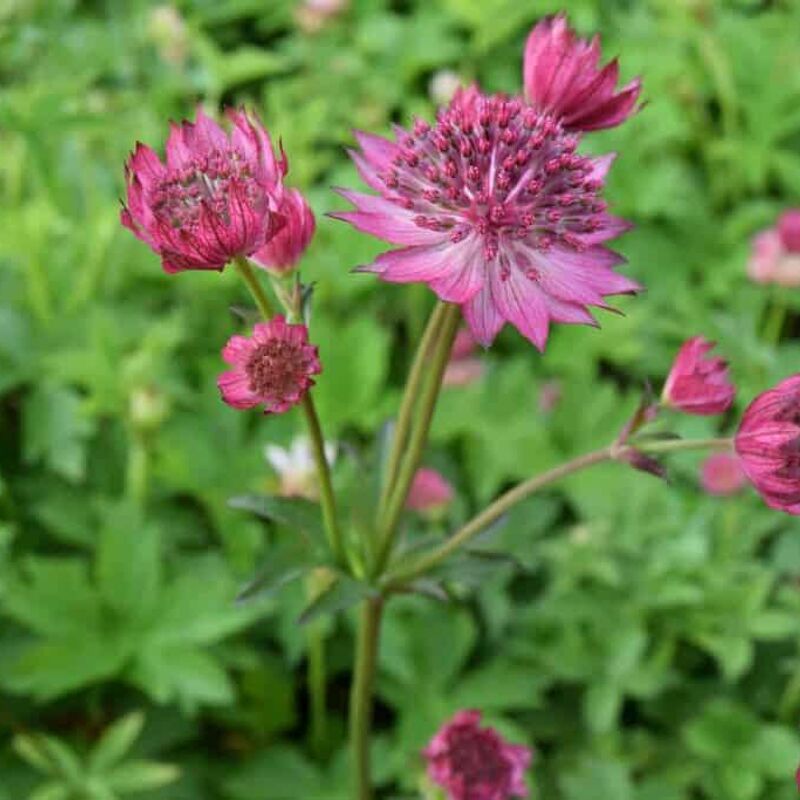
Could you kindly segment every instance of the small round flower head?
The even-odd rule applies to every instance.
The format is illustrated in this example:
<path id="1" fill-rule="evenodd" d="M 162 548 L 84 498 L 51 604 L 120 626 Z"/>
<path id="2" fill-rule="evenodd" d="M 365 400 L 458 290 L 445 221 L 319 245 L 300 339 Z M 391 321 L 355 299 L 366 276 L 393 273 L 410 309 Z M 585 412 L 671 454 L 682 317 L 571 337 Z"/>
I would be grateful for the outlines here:
<path id="1" fill-rule="evenodd" d="M 265 447 L 265 457 L 280 478 L 280 495 L 286 497 L 303 497 L 310 500 L 317 500 L 319 493 L 316 465 L 310 442 L 306 436 L 294 438 L 289 448 L 284 448 L 277 445 L 269 444 Z M 336 460 L 337 448 L 336 443 L 324 442 L 324 450 L 327 463 L 332 466 Z"/>
<path id="2" fill-rule="evenodd" d="M 302 194 L 296 189 L 286 189 L 278 212 L 284 221 L 283 227 L 260 249 L 253 254 L 252 259 L 255 263 L 283 275 L 288 274 L 299 261 L 309 244 L 314 234 L 316 225 L 314 215 Z"/>
<path id="3" fill-rule="evenodd" d="M 195 123 L 184 121 L 180 126 L 172 124 L 166 147 L 166 165 L 149 146 L 138 143 L 126 166 L 127 202 L 121 213 L 121 222 L 161 256 L 164 271 L 171 273 L 190 269 L 221 270 L 232 258 L 249 256 L 262 247 L 277 233 L 283 222 L 278 210 L 283 196 L 282 180 L 287 170 L 285 157 L 276 158 L 268 133 L 258 121 L 242 111 L 228 111 L 233 131 L 228 135 L 200 109 Z"/>
<path id="4" fill-rule="evenodd" d="M 686 341 L 679 350 L 663 388 L 662 398 L 665 404 L 692 415 L 714 415 L 726 411 L 732 404 L 735 394 L 735 388 L 730 380 L 727 363 L 723 358 L 706 356 L 715 345 L 702 337 L 696 336 Z"/>
<path id="5" fill-rule="evenodd" d="M 590 41 L 580 39 L 570 27 L 564 14 L 544 19 L 535 26 L 528 38 L 525 49 L 523 74 L 526 97 L 535 108 L 553 114 L 567 130 L 589 131 L 613 127 L 625 121 L 634 111 L 641 89 L 641 80 L 635 79 L 616 92 L 619 65 L 615 59 L 600 69 L 600 44 L 597 35 Z"/>
<path id="6" fill-rule="evenodd" d="M 453 489 L 449 482 L 436 470 L 429 468 L 420 468 L 414 475 L 406 502 L 406 507 L 411 510 L 426 511 L 439 509 L 447 505 L 453 499 Z"/>
<path id="7" fill-rule="evenodd" d="M 800 287 L 800 209 L 789 209 L 780 216 L 775 227 L 760 232 L 753 239 L 752 250 L 747 269 L 749 277 L 754 281 L 760 283 L 772 283 L 787 287 Z"/>
<path id="8" fill-rule="evenodd" d="M 735 438 L 735 448 L 747 476 L 769 507 L 800 515 L 800 375 L 794 375 L 755 398 L 746 410 Z"/>
<path id="9" fill-rule="evenodd" d="M 384 281 L 399 283 L 425 282 L 442 300 L 461 305 L 473 337 L 485 347 L 508 321 L 540 349 L 545 348 L 550 322 L 596 324 L 587 306 L 606 307 L 605 296 L 638 291 L 638 284 L 612 270 L 624 260 L 602 244 L 629 228 L 627 223 L 608 214 L 600 194 L 613 156 L 593 158 L 577 154 L 578 137 L 567 133 L 552 115 L 525 106 L 521 100 L 500 95 L 483 95 L 475 86 L 458 92 L 433 127 L 418 119 L 411 132 L 397 128 L 395 142 L 365 133 L 356 133 L 362 151 L 351 154 L 363 179 L 381 196 L 338 190 L 356 209 L 332 215 L 401 248 L 379 255 L 375 262 L 358 270 L 377 273 Z"/>
<path id="10" fill-rule="evenodd" d="M 263 404 L 265 413 L 281 413 L 299 403 L 314 382 L 311 376 L 322 372 L 316 346 L 309 344 L 307 329 L 303 324 L 287 324 L 282 316 L 277 316 L 268 322 L 256 324 L 250 337 L 235 335 L 230 338 L 222 352 L 222 357 L 233 369 L 222 373 L 217 380 L 223 401 L 235 408 L 246 410 Z"/>
<path id="11" fill-rule="evenodd" d="M 731 453 L 716 453 L 707 457 L 702 463 L 700 477 L 702 488 L 709 494 L 717 496 L 726 496 L 735 494 L 744 486 L 747 480 L 738 457 Z"/>
<path id="12" fill-rule="evenodd" d="M 508 800 L 515 797 L 526 797 L 528 792 L 524 782 L 524 774 L 532 761 L 532 752 L 528 747 L 507 743 L 494 728 L 480 728 L 481 712 L 473 710 L 465 710 L 459 712 L 437 732 L 423 752 L 428 764 L 428 774 L 431 780 L 444 789 L 448 800 Z"/>

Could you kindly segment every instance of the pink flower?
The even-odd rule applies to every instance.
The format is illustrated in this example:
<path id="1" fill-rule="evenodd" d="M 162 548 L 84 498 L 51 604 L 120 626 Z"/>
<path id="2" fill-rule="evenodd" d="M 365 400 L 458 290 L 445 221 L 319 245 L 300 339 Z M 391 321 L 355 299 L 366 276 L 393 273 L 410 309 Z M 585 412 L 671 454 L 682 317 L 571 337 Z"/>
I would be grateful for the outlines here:
<path id="1" fill-rule="evenodd" d="M 282 180 L 288 168 L 285 157 L 276 158 L 268 133 L 257 119 L 253 120 L 243 111 L 227 111 L 234 128 L 229 136 L 199 108 L 196 123 L 185 121 L 179 126 L 172 124 L 166 147 L 166 166 L 148 146 L 138 143 L 126 166 L 127 202 L 121 213 L 121 222 L 162 257 L 163 270 L 171 273 L 191 269 L 222 269 L 232 258 L 250 255 L 265 245 L 281 227 L 283 218 L 277 213 L 282 197 Z"/>
<path id="2" fill-rule="evenodd" d="M 562 398 L 562 386 L 560 381 L 554 379 L 547 381 L 541 385 L 538 398 L 538 408 L 543 413 L 550 413 L 557 407 Z"/>
<path id="3" fill-rule="evenodd" d="M 613 155 L 594 158 L 577 154 L 578 136 L 568 134 L 552 116 L 501 95 L 485 96 L 475 87 L 459 91 L 432 127 L 418 119 L 410 133 L 398 127 L 395 141 L 360 132 L 356 134 L 362 151 L 350 153 L 362 177 L 378 196 L 343 189 L 339 191 L 356 209 L 331 215 L 401 248 L 381 254 L 373 263 L 357 270 L 376 273 L 385 281 L 397 283 L 425 282 L 442 300 L 461 305 L 473 337 L 488 346 L 507 321 L 542 350 L 547 342 L 550 321 L 596 325 L 588 306 L 606 307 L 606 295 L 637 292 L 637 283 L 613 271 L 624 260 L 602 244 L 628 229 L 627 222 L 609 215 L 600 195 Z"/>
<path id="4" fill-rule="evenodd" d="M 465 710 L 459 712 L 437 732 L 423 752 L 428 762 L 428 774 L 431 780 L 445 790 L 448 800 L 508 800 L 513 797 L 526 797 L 528 792 L 524 782 L 524 773 L 532 761 L 532 752 L 528 747 L 507 743 L 494 728 L 479 728 L 481 712 L 473 710 Z"/>
<path id="5" fill-rule="evenodd" d="M 453 498 L 453 488 L 440 473 L 430 468 L 419 468 L 414 476 L 406 502 L 406 507 L 412 510 L 421 511 L 434 510 L 446 506 Z"/>
<path id="6" fill-rule="evenodd" d="M 259 265 L 273 270 L 281 274 L 288 274 L 300 259 L 308 246 L 314 234 L 316 225 L 314 215 L 302 194 L 296 189 L 287 189 L 278 212 L 285 222 L 282 228 L 261 248 L 251 258 Z"/>
<path id="7" fill-rule="evenodd" d="M 220 375 L 217 382 L 224 402 L 237 409 L 248 409 L 263 404 L 266 413 L 281 413 L 298 404 L 314 382 L 311 376 L 322 372 L 316 346 L 309 344 L 307 328 L 301 324 L 287 324 L 282 316 L 277 316 L 268 322 L 256 324 L 251 337 L 235 335 L 230 338 L 222 352 L 223 359 L 234 368 Z"/>
<path id="8" fill-rule="evenodd" d="M 747 481 L 746 477 L 739 460 L 733 453 L 715 453 L 706 458 L 701 466 L 701 484 L 704 490 L 709 494 L 717 496 L 726 496 L 734 494 L 740 490 Z"/>
<path id="9" fill-rule="evenodd" d="M 800 374 L 786 379 L 773 388 L 756 397 L 746 410 L 735 438 L 735 448 L 746 474 L 769 507 L 800 515 Z"/>
<path id="10" fill-rule="evenodd" d="M 457 333 L 452 348 L 450 357 L 443 376 L 443 386 L 466 386 L 479 380 L 483 376 L 484 368 L 482 360 L 474 356 L 477 344 L 468 329 L 461 328 Z"/>
<path id="11" fill-rule="evenodd" d="M 616 58 L 604 67 L 599 67 L 600 50 L 599 37 L 595 36 L 591 41 L 581 40 L 569 26 L 564 13 L 544 19 L 535 26 L 528 38 L 525 50 L 523 73 L 526 97 L 536 109 L 553 114 L 567 130 L 588 131 L 617 126 L 632 114 L 641 90 L 641 80 L 635 79 L 615 93 L 618 76 L 618 64 Z"/>
<path id="12" fill-rule="evenodd" d="M 789 209 L 780 216 L 775 227 L 758 233 L 753 240 L 752 251 L 748 266 L 748 276 L 757 283 L 772 283 L 787 287 L 800 287 L 800 209 Z"/>
<path id="13" fill-rule="evenodd" d="M 679 350 L 664 386 L 662 396 L 664 403 L 689 414 L 700 415 L 712 415 L 724 412 L 731 406 L 735 395 L 735 388 L 730 381 L 726 360 L 718 357 L 705 356 L 716 345 L 702 337 L 696 336 L 686 341 Z"/>

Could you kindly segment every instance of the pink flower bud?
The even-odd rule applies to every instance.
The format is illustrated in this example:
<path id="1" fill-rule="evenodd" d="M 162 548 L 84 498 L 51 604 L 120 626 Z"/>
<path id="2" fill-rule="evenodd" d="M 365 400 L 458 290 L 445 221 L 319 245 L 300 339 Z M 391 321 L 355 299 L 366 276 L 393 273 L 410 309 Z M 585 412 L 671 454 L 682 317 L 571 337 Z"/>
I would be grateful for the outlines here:
<path id="1" fill-rule="evenodd" d="M 428 764 L 428 774 L 431 780 L 445 790 L 448 800 L 508 800 L 514 797 L 525 797 L 529 794 L 524 781 L 524 774 L 531 762 L 533 754 L 531 748 L 506 742 L 494 728 L 480 728 L 481 712 L 474 710 L 465 710 L 459 712 L 437 732 L 423 752 Z"/>
<path id="2" fill-rule="evenodd" d="M 700 479 L 702 488 L 709 494 L 717 496 L 726 496 L 734 494 L 743 487 L 747 480 L 738 457 L 731 453 L 715 453 L 706 458 L 702 464 Z"/>
<path id="3" fill-rule="evenodd" d="M 417 470 L 413 478 L 406 503 L 406 508 L 417 511 L 426 511 L 438 509 L 446 505 L 453 499 L 453 488 L 440 473 L 435 470 L 423 467 Z"/>
<path id="4" fill-rule="evenodd" d="M 288 189 L 279 208 L 279 213 L 284 220 L 284 225 L 270 241 L 252 256 L 253 261 L 262 266 L 283 275 L 288 274 L 299 261 L 309 244 L 315 232 L 315 218 L 303 195 L 296 189 Z"/>
<path id="5" fill-rule="evenodd" d="M 789 209 L 782 214 L 774 227 L 760 232 L 753 238 L 751 255 L 747 267 L 748 276 L 754 281 L 760 283 L 770 283 L 787 287 L 800 287 L 800 209 Z"/>
<path id="6" fill-rule="evenodd" d="M 702 337 L 698 336 L 685 341 L 678 353 L 665 383 L 662 395 L 663 402 L 688 414 L 701 415 L 714 415 L 726 411 L 732 403 L 735 395 L 735 388 L 730 380 L 726 361 L 718 357 L 709 357 L 705 355 L 716 345 Z"/>
<path id="7" fill-rule="evenodd" d="M 747 408 L 735 437 L 735 448 L 745 473 L 769 507 L 800 515 L 800 374 L 786 379 L 773 388 L 757 396 Z"/>
<path id="8" fill-rule="evenodd" d="M 316 346 L 309 344 L 307 328 L 301 324 L 287 324 L 282 316 L 277 316 L 268 322 L 256 324 L 251 337 L 236 335 L 230 338 L 222 352 L 223 359 L 234 368 L 220 375 L 217 381 L 223 401 L 235 408 L 248 409 L 263 404 L 265 413 L 282 413 L 300 402 L 314 382 L 311 376 L 322 372 Z"/>

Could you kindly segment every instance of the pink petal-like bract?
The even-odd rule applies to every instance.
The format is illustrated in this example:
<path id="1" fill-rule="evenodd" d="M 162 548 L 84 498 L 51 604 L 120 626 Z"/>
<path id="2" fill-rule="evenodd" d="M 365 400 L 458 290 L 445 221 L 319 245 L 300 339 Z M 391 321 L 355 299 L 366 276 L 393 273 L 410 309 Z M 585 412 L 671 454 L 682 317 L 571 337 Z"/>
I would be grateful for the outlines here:
<path id="1" fill-rule="evenodd" d="M 665 403 L 688 414 L 701 415 L 714 415 L 726 411 L 731 405 L 735 396 L 735 388 L 730 380 L 727 363 L 724 359 L 706 355 L 716 345 L 697 335 L 683 343 L 675 359 L 663 389 L 662 398 Z"/>
<path id="2" fill-rule="evenodd" d="M 413 478 L 406 502 L 406 507 L 412 510 L 423 511 L 439 508 L 446 505 L 453 499 L 453 488 L 449 483 L 440 473 L 433 469 L 424 467 L 417 470 Z"/>
<path id="3" fill-rule="evenodd" d="M 800 208 L 789 209 L 782 213 L 777 222 L 777 228 L 781 238 L 784 248 L 791 253 L 800 253 Z"/>
<path id="4" fill-rule="evenodd" d="M 800 374 L 786 379 L 773 388 L 756 397 L 746 410 L 735 437 L 735 448 L 745 472 L 769 507 L 800 515 Z"/>
<path id="5" fill-rule="evenodd" d="M 309 244 L 314 234 L 316 225 L 314 215 L 302 194 L 296 189 L 287 189 L 278 211 L 284 222 L 283 227 L 261 248 L 253 254 L 252 259 L 255 263 L 283 275 L 288 274 L 299 261 Z"/>
<path id="6" fill-rule="evenodd" d="M 746 484 L 747 479 L 739 459 L 735 454 L 722 452 L 710 455 L 702 462 L 700 478 L 703 489 L 709 494 L 717 496 L 728 496 L 736 493 Z"/>
<path id="7" fill-rule="evenodd" d="M 126 165 L 127 201 L 121 212 L 121 222 L 162 257 L 163 270 L 171 273 L 186 270 L 221 270 L 232 258 L 249 256 L 262 247 L 280 230 L 283 220 L 278 210 L 283 198 L 283 177 L 288 169 L 285 156 L 276 157 L 268 134 L 258 119 L 242 111 L 228 110 L 233 129 L 229 135 L 199 108 L 195 123 L 185 121 L 180 125 L 172 125 L 166 148 L 166 164 L 162 163 L 154 151 L 139 142 Z"/>
<path id="8" fill-rule="evenodd" d="M 775 226 L 760 232 L 754 236 L 747 268 L 748 276 L 757 283 L 771 283 L 786 287 L 800 287 L 800 209 L 788 209 L 779 217 Z"/>
<path id="9" fill-rule="evenodd" d="M 625 121 L 634 112 L 641 89 L 641 80 L 635 79 L 617 91 L 618 67 L 616 59 L 600 68 L 600 45 L 597 35 L 590 41 L 580 39 L 570 27 L 565 16 L 561 14 L 544 19 L 535 26 L 528 38 L 525 49 L 523 75 L 526 99 L 537 109 L 553 114 L 567 130 L 588 131 L 614 127 Z"/>
<path id="10" fill-rule="evenodd" d="M 628 229 L 628 223 L 609 214 L 600 195 L 613 156 L 594 158 L 577 154 L 578 136 L 567 133 L 553 116 L 526 106 L 521 100 L 500 95 L 486 96 L 475 87 L 459 91 L 433 127 L 418 119 L 410 132 L 397 128 L 395 141 L 364 133 L 356 133 L 361 151 L 350 153 L 363 179 L 379 196 L 341 189 L 341 193 L 356 209 L 331 215 L 398 247 L 358 270 L 376 273 L 387 283 L 426 283 L 442 300 L 460 305 L 474 339 L 487 346 L 508 321 L 541 350 L 545 348 L 550 322 L 596 324 L 587 306 L 607 307 L 605 296 L 637 292 L 639 285 L 613 270 L 624 260 L 603 244 Z"/>
<path id="11" fill-rule="evenodd" d="M 322 372 L 316 346 L 309 344 L 307 327 L 301 324 L 288 324 L 282 316 L 277 316 L 268 322 L 256 324 L 250 337 L 236 335 L 231 337 L 222 352 L 223 360 L 234 368 L 221 374 L 217 382 L 223 401 L 235 408 L 248 409 L 262 405 L 265 413 L 282 413 L 300 402 L 314 382 L 311 376 Z"/>
<path id="12" fill-rule="evenodd" d="M 481 712 L 474 710 L 465 710 L 459 712 L 437 732 L 423 752 L 428 764 L 428 775 L 433 782 L 444 789 L 448 800 L 508 800 L 515 797 L 526 797 L 528 793 L 524 780 L 524 774 L 530 765 L 533 754 L 531 748 L 506 742 L 494 728 L 480 728 Z"/>

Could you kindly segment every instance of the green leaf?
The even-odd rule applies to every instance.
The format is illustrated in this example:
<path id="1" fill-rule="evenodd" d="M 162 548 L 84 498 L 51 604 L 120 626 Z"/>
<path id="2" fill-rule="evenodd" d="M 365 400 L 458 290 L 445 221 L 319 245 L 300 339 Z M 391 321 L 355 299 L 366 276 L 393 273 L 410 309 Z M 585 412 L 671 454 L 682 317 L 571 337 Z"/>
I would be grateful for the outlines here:
<path id="1" fill-rule="evenodd" d="M 123 793 L 132 793 L 158 789 L 174 782 L 180 777 L 181 771 L 177 766 L 147 761 L 131 761 L 113 768 L 106 776 L 107 783 L 113 790 Z"/>
<path id="2" fill-rule="evenodd" d="M 369 586 L 361 582 L 345 576 L 340 576 L 308 605 L 301 614 L 298 620 L 300 624 L 306 624 L 322 616 L 335 614 L 353 606 L 365 599 L 377 596 L 375 590 Z"/>
<path id="3" fill-rule="evenodd" d="M 28 796 L 28 800 L 70 800 L 72 793 L 70 787 L 61 783 L 49 782 L 40 786 Z"/>
<path id="4" fill-rule="evenodd" d="M 41 742 L 37 736 L 22 734 L 18 734 L 12 740 L 12 746 L 17 755 L 29 764 L 40 771 L 49 774 L 55 773 L 55 766 L 50 757 L 43 747 Z"/>
<path id="5" fill-rule="evenodd" d="M 106 730 L 91 752 L 88 763 L 89 770 L 96 773 L 102 773 L 110 767 L 123 759 L 141 733 L 145 720 L 145 713 L 137 711 L 129 714 L 117 721 Z"/>
<path id="6" fill-rule="evenodd" d="M 251 495 L 232 497 L 228 504 L 235 509 L 248 511 L 260 517 L 277 523 L 304 536 L 314 553 L 327 553 L 327 543 L 319 505 L 302 498 L 288 498 L 272 495 Z"/>

